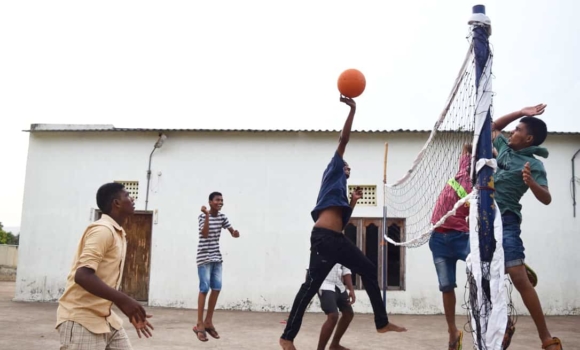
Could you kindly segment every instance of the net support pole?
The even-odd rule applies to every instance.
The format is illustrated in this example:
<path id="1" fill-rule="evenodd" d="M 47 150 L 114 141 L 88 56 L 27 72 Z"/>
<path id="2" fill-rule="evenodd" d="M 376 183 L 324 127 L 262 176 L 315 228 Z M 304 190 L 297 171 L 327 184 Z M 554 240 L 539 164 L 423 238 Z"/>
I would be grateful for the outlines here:
<path id="1" fill-rule="evenodd" d="M 385 143 L 384 159 L 383 180 L 383 187 L 384 191 L 383 198 L 383 212 L 382 229 L 383 233 L 382 244 L 382 276 L 383 302 L 386 310 L 387 299 L 386 295 L 387 287 L 387 246 L 387 242 L 385 238 L 387 235 L 387 203 L 386 198 L 387 170 L 388 148 L 388 143 Z"/>
<path id="2" fill-rule="evenodd" d="M 491 263 L 495 249 L 494 226 L 495 215 L 493 194 L 495 190 L 494 189 L 493 169 L 486 164 L 477 175 L 477 185 L 479 192 L 479 241 L 481 261 Z M 489 42 L 490 28 L 482 23 L 478 23 L 473 29 L 476 76 L 476 88 L 478 88 L 481 80 L 483 71 L 488 63 L 490 52 Z M 492 148 L 492 128 L 491 111 L 488 109 L 478 142 L 476 150 L 476 162 L 482 159 L 489 159 L 493 158 Z M 473 14 L 478 14 L 485 15 L 485 5 L 477 5 L 473 7 Z"/>
<path id="3" fill-rule="evenodd" d="M 571 184 L 572 190 L 573 210 L 573 217 L 576 217 L 576 188 L 575 181 L 576 183 L 575 166 L 575 160 L 576 156 L 580 153 L 580 149 L 576 151 L 571 160 L 572 164 L 572 175 Z"/>
<path id="4" fill-rule="evenodd" d="M 479 305 L 486 305 L 485 309 L 492 306 L 491 278 L 490 270 L 496 246 L 494 231 L 495 214 L 493 169 L 485 164 L 479 171 L 476 178 L 476 186 L 479 194 L 478 199 L 477 225 L 480 266 L 480 285 L 481 291 Z M 486 86 L 480 86 L 480 83 L 489 81 L 490 76 L 482 76 L 489 63 L 490 54 L 489 39 L 491 28 L 489 20 L 485 13 L 485 5 L 474 5 L 473 14 L 470 22 L 473 26 L 473 46 L 475 61 L 475 82 L 478 93 L 477 98 L 478 103 L 486 91 Z M 493 159 L 492 147 L 492 140 L 491 107 L 478 113 L 485 113 L 485 117 L 479 131 L 480 135 L 477 141 L 475 158 L 476 164 L 481 159 Z M 488 323 L 479 319 L 476 323 L 476 334 L 478 335 L 474 341 L 477 349 L 488 349 L 487 345 L 488 339 L 487 335 Z M 483 118 L 480 114 L 474 118 Z"/>

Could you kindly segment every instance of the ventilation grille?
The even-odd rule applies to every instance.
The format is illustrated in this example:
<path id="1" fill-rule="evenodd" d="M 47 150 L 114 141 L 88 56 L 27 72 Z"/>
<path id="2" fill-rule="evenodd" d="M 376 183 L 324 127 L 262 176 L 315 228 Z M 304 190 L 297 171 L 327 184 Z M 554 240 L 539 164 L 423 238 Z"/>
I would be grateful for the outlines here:
<path id="1" fill-rule="evenodd" d="M 377 206 L 376 189 L 376 185 L 348 185 L 349 201 L 352 197 L 352 192 L 358 187 L 363 191 L 363 196 L 357 203 L 357 207 L 358 205 L 369 206 Z"/>
<path id="2" fill-rule="evenodd" d="M 116 181 L 114 182 L 119 183 L 124 185 L 126 190 L 130 193 L 130 195 L 135 201 L 138 199 L 139 189 L 139 182 L 137 181 Z"/>

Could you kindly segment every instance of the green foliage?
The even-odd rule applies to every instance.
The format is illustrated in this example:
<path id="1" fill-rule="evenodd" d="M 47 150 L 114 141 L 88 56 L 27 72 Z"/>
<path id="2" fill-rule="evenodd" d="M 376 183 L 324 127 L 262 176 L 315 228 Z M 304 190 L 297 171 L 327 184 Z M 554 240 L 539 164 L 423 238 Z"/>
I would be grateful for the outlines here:
<path id="1" fill-rule="evenodd" d="M 17 245 L 19 244 L 19 235 L 15 236 L 10 232 L 6 232 L 3 228 L 3 226 L 1 222 L 0 223 L 0 244 Z"/>

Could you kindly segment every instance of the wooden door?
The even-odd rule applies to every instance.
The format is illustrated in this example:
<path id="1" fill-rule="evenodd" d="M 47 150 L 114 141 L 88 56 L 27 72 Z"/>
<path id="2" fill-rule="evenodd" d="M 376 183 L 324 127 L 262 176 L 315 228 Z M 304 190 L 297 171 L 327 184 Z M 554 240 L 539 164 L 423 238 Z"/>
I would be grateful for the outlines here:
<path id="1" fill-rule="evenodd" d="M 151 244 L 152 234 L 152 213 L 144 212 L 137 212 L 127 219 L 123 226 L 126 232 L 127 238 L 127 248 L 126 257 L 121 286 L 121 290 L 128 295 L 139 301 L 148 301 L 150 270 Z"/>

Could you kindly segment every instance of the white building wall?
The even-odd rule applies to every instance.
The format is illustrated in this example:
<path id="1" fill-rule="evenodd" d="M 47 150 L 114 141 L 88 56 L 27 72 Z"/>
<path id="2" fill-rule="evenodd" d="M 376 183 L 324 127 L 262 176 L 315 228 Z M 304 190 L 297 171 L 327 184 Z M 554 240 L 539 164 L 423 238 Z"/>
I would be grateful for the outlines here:
<path id="1" fill-rule="evenodd" d="M 197 308 L 198 279 L 195 260 L 197 244 L 197 217 L 210 192 L 218 190 L 224 194 L 224 212 L 242 236 L 235 240 L 224 230 L 221 241 L 224 264 L 223 288 L 217 308 L 246 309 L 261 311 L 287 311 L 304 277 L 309 255 L 309 237 L 312 224 L 310 212 L 315 203 L 322 174 L 336 147 L 339 134 L 313 133 L 197 133 L 173 132 L 153 157 L 149 210 L 157 210 L 153 228 L 149 304 L 155 306 Z M 144 210 L 148 158 L 157 137 L 156 133 L 51 133 L 31 133 L 23 208 L 16 300 L 55 300 L 62 294 L 78 240 L 92 217 L 91 209 L 96 207 L 95 194 L 101 184 L 115 180 L 138 180 L 140 189 L 137 209 Z M 580 287 L 580 280 L 572 268 L 580 264 L 580 231 L 579 218 L 573 218 L 570 194 L 570 158 L 580 145 L 580 137 L 551 136 L 546 144 L 552 155 L 545 161 L 554 202 L 547 207 L 537 202 L 529 192 L 523 200 L 524 210 L 523 237 L 529 262 L 539 275 L 538 291 L 547 314 L 580 314 L 580 301 L 576 292 Z M 394 180 L 407 170 L 426 138 L 425 134 L 356 134 L 352 135 L 345 157 L 352 167 L 351 184 L 376 184 L 379 191 L 382 183 L 384 141 L 389 141 L 389 179 Z M 430 314 L 443 312 L 434 266 L 428 244 L 406 252 L 406 291 L 388 291 L 388 311 L 394 313 Z M 382 217 L 382 190 L 379 194 L 378 207 L 357 207 L 353 217 Z M 458 265 L 458 312 L 462 312 L 461 305 L 465 283 L 464 262 Z M 365 291 L 359 291 L 355 312 L 372 312 Z M 513 292 L 519 314 L 527 313 L 518 295 Z M 317 300 L 310 310 L 318 311 Z"/>

